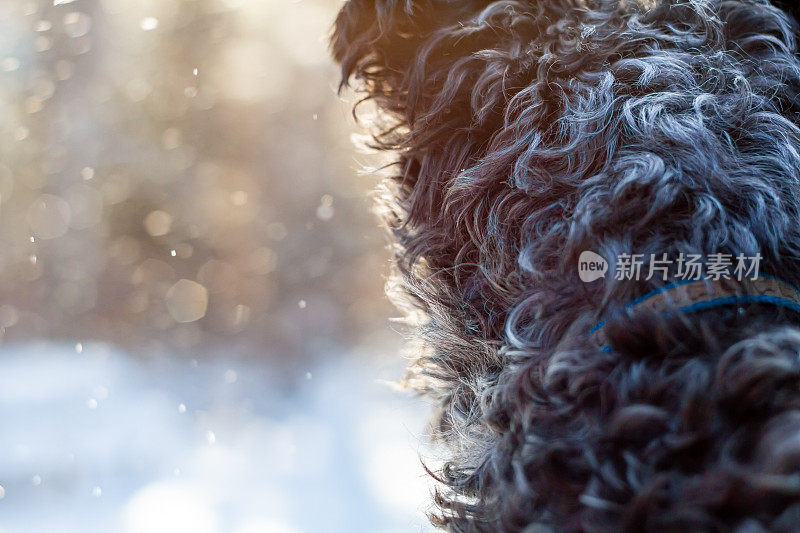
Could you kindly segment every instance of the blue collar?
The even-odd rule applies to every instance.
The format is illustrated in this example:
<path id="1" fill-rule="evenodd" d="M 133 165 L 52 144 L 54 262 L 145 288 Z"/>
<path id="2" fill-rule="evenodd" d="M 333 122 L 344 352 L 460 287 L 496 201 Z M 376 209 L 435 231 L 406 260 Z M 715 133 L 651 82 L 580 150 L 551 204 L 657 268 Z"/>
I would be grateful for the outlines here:
<path id="1" fill-rule="evenodd" d="M 685 280 L 666 285 L 637 298 L 612 314 L 612 318 L 633 308 L 654 310 L 661 309 L 668 315 L 676 309 L 680 312 L 689 313 L 715 307 L 748 303 L 766 303 L 788 308 L 800 314 L 800 291 L 795 286 L 777 278 L 763 274 L 758 277 L 739 284 L 729 280 Z M 609 320 L 605 320 L 596 324 L 589 330 L 589 334 L 595 337 L 599 337 L 598 333 Z M 611 346 L 604 346 L 602 351 L 609 352 Z"/>

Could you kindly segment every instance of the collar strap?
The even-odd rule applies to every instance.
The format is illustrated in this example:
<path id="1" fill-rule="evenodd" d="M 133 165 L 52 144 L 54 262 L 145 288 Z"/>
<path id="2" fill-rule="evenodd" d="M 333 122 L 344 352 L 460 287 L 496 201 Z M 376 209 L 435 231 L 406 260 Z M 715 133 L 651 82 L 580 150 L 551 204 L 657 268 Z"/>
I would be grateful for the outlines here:
<path id="1" fill-rule="evenodd" d="M 652 310 L 663 309 L 666 315 L 676 309 L 681 312 L 688 313 L 720 306 L 748 303 L 766 303 L 788 308 L 800 314 L 800 291 L 793 285 L 774 277 L 763 274 L 742 284 L 734 284 L 728 280 L 685 280 L 667 285 L 642 296 L 614 312 L 613 317 L 634 308 Z M 604 320 L 593 326 L 588 332 L 596 339 L 600 336 L 600 331 L 608 321 Z M 603 351 L 610 351 L 610 346 L 604 346 Z"/>

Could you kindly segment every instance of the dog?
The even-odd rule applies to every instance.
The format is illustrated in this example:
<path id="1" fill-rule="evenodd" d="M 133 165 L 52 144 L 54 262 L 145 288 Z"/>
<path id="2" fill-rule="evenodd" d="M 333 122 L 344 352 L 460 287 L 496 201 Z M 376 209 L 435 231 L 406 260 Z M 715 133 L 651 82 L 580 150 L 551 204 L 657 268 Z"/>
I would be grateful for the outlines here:
<path id="1" fill-rule="evenodd" d="M 483 532 L 800 531 L 800 269 L 800 62 L 797 55 L 796 5 L 756 0 L 347 0 L 335 21 L 330 48 L 342 71 L 342 87 L 350 85 L 380 111 L 370 120 L 373 147 L 394 154 L 391 176 L 383 183 L 379 208 L 393 241 L 395 296 L 413 324 L 418 345 L 407 383 L 435 400 L 434 436 L 447 448 L 447 462 L 431 473 L 440 483 L 431 517 L 435 526 L 454 533 Z M 691 256 L 704 272 L 689 283 L 679 275 Z"/>

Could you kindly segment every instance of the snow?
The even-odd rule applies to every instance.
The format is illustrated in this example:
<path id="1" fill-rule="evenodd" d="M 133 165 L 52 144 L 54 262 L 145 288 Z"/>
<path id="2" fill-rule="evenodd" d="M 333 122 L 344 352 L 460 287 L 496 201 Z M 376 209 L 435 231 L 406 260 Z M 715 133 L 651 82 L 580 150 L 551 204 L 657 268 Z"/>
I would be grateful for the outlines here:
<path id="1" fill-rule="evenodd" d="M 366 356 L 332 357 L 290 380 L 265 363 L 234 361 L 224 357 L 193 361 L 179 358 L 137 359 L 104 345 L 84 342 L 78 352 L 74 345 L 28 344 L 2 347 L 0 357 L 0 533 L 39 531 L 152 533 L 190 531 L 194 533 L 404 532 L 431 531 L 424 516 L 431 488 L 420 463 L 420 440 L 428 407 L 379 381 L 402 376 L 401 362 Z"/>

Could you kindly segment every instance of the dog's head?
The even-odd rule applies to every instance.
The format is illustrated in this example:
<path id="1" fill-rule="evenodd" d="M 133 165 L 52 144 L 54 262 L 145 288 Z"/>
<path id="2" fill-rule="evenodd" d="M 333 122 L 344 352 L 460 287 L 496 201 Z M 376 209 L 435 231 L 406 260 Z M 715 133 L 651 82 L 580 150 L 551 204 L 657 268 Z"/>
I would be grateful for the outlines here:
<path id="1" fill-rule="evenodd" d="M 436 523 L 453 531 L 638 530 L 704 530 L 776 528 L 800 521 L 800 338 L 794 313 L 767 303 L 716 307 L 692 315 L 612 312 L 674 279 L 617 279 L 611 275 L 589 283 L 580 280 L 577 265 L 583 251 L 603 256 L 759 255 L 763 270 L 795 285 L 800 279 L 800 63 L 795 56 L 795 21 L 781 10 L 761 0 L 349 0 L 337 18 L 331 47 L 344 76 L 383 112 L 374 122 L 374 146 L 397 153 L 395 175 L 387 181 L 382 210 L 396 242 L 396 266 L 406 300 L 424 317 L 418 328 L 423 344 L 410 381 L 439 401 L 438 434 L 452 446 L 453 459 L 437 474 L 447 487 L 437 497 Z M 603 319 L 606 346 L 602 350 L 587 332 Z"/>

